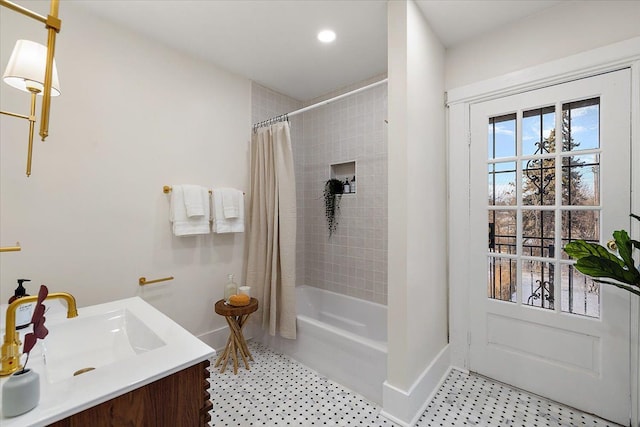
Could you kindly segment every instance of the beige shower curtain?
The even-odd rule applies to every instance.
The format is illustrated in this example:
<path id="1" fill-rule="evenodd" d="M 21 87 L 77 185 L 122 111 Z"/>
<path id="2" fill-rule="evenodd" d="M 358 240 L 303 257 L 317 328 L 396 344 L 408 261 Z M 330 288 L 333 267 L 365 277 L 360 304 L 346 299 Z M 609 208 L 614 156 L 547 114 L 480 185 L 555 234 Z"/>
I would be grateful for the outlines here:
<path id="1" fill-rule="evenodd" d="M 255 295 L 259 300 L 262 314 L 262 326 L 273 336 L 277 332 L 284 338 L 296 339 L 295 280 L 296 230 L 296 202 L 294 169 L 289 122 L 280 122 L 267 127 L 260 128 L 252 134 L 250 151 L 251 159 L 250 165 L 251 187 L 248 221 L 248 251 L 246 278 L 247 283 L 256 290 Z"/>

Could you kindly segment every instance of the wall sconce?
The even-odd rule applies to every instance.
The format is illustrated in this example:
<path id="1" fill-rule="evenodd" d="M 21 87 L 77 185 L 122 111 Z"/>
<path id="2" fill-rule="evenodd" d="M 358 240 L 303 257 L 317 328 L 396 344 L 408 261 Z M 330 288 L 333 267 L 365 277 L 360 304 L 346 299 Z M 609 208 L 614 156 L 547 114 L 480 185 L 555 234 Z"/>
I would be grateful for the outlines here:
<path id="1" fill-rule="evenodd" d="M 51 97 L 60 95 L 60 87 L 54 59 L 56 34 L 60 31 L 61 21 L 58 17 L 59 0 L 51 0 L 50 14 L 45 17 L 7 0 L 0 0 L 0 5 L 8 8 L 45 24 L 48 34 L 47 47 L 27 40 L 18 40 L 11 56 L 3 77 L 5 83 L 31 94 L 31 107 L 29 116 L 0 110 L 0 113 L 19 118 L 29 120 L 29 139 L 26 174 L 30 177 L 31 171 L 33 137 L 35 121 L 36 95 L 43 95 L 40 129 L 40 135 L 43 142 L 48 135 L 48 127 Z"/>
<path id="2" fill-rule="evenodd" d="M 27 163 L 26 173 L 29 177 L 31 173 L 32 153 L 35 120 L 36 98 L 38 94 L 43 95 L 47 48 L 40 44 L 27 40 L 18 40 L 14 48 L 3 77 L 4 82 L 13 87 L 31 94 L 31 106 L 29 116 L 6 112 L 1 112 L 14 117 L 26 119 L 29 121 L 29 137 Z M 57 71 L 54 59 L 53 66 L 53 74 L 50 94 L 53 96 L 60 96 L 60 88 Z"/>

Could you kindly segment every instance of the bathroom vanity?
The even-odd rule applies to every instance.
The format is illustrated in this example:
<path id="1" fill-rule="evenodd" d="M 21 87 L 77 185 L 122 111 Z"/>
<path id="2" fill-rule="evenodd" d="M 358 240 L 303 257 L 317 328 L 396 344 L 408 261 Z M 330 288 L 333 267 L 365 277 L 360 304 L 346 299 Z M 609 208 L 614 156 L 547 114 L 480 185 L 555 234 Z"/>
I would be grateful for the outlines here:
<path id="1" fill-rule="evenodd" d="M 208 393 L 209 383 L 209 361 L 205 361 L 142 387 L 51 424 L 52 427 L 106 427 L 127 425 L 156 427 L 161 426 L 182 427 L 207 426 L 211 418 L 209 412 L 212 408 Z"/>
<path id="2" fill-rule="evenodd" d="M 136 297 L 78 309 L 78 317 L 65 319 L 65 309 L 48 311 L 46 324 L 50 334 L 37 344 L 32 352 L 28 366 L 40 375 L 40 403 L 33 410 L 13 418 L 0 417 L 0 424 L 4 427 L 21 426 L 90 426 L 95 427 L 120 425 L 143 426 L 207 426 L 210 419 L 209 382 L 209 364 L 216 352 L 138 296 Z M 5 377 L 0 380 L 0 385 L 7 381 Z"/>

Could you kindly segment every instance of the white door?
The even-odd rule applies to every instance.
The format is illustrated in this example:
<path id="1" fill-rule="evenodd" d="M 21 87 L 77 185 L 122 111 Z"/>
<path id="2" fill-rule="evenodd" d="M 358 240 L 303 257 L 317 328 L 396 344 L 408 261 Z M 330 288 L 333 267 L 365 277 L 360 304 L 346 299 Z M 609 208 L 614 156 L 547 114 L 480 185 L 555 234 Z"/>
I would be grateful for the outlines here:
<path id="1" fill-rule="evenodd" d="M 630 229 L 630 71 L 623 70 L 471 105 L 471 258 L 470 323 L 470 370 L 625 425 L 629 423 L 630 401 L 629 371 L 630 367 L 630 296 L 626 292 L 607 285 L 600 286 L 578 272 L 561 248 L 569 241 L 579 239 L 607 242 L 615 229 Z"/>

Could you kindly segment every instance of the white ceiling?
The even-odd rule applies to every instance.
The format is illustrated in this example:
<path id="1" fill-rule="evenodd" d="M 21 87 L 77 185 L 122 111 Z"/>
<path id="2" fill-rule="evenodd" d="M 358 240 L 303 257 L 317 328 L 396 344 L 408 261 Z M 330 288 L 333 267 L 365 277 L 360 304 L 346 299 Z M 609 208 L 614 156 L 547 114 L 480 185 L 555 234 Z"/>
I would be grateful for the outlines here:
<path id="1" fill-rule="evenodd" d="M 175 48 L 189 53 L 299 100 L 305 101 L 386 72 L 387 64 L 387 34 L 386 1 L 380 0 L 105 0 L 80 1 L 73 2 L 87 10 Z M 445 46 L 450 47 L 504 24 L 517 20 L 566 0 L 500 0 L 496 1 L 418 0 L 417 4 Z M 337 40 L 329 45 L 320 44 L 316 38 L 317 31 L 331 27 L 337 34 Z"/>

